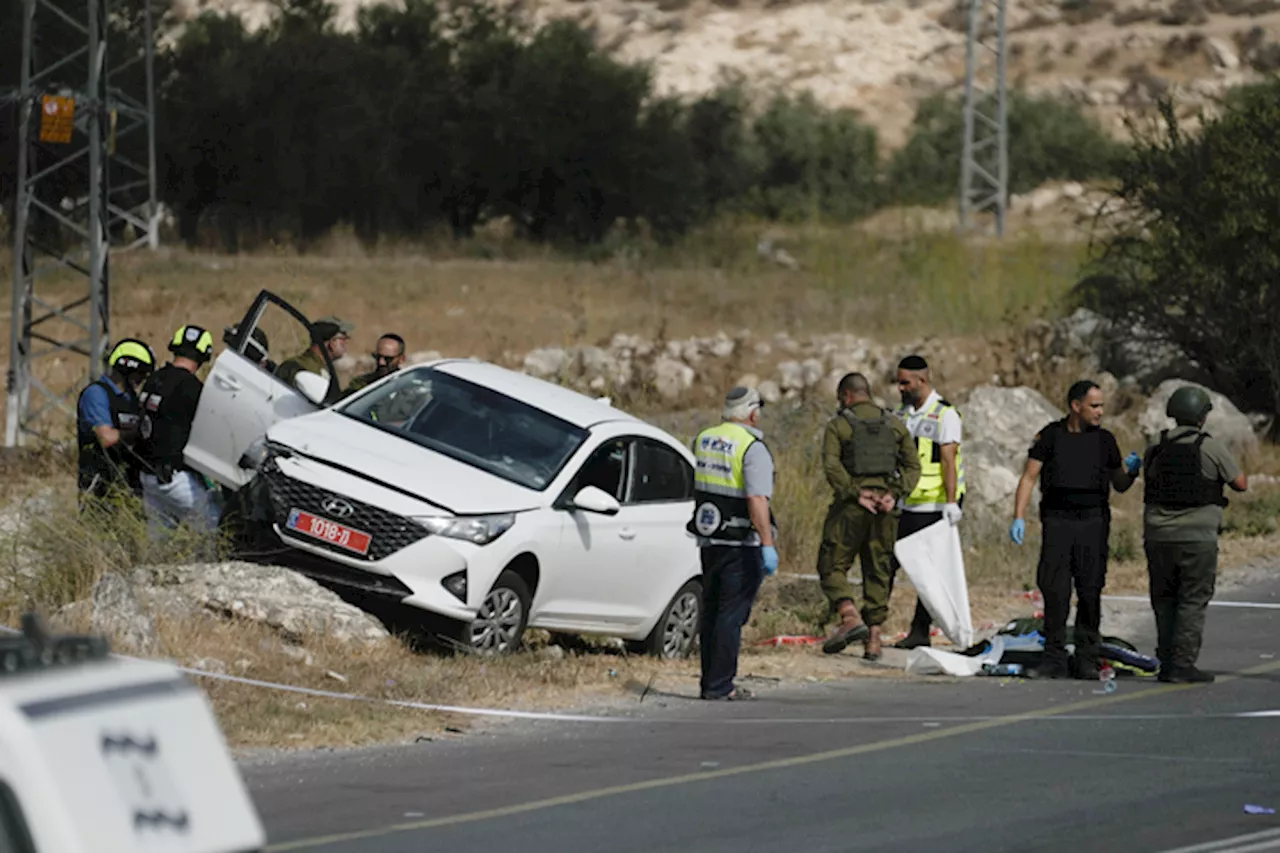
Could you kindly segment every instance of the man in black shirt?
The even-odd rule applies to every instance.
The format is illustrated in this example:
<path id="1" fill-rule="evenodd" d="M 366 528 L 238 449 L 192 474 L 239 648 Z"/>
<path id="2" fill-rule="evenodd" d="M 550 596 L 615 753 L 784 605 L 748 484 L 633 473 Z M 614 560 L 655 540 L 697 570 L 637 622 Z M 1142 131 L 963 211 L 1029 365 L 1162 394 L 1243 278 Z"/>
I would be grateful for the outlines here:
<path id="1" fill-rule="evenodd" d="M 1110 488 L 1123 493 L 1134 484 L 1142 459 L 1134 452 L 1122 461 L 1114 434 L 1100 426 L 1104 407 L 1103 396 L 1097 384 L 1083 379 L 1068 390 L 1068 417 L 1045 426 L 1035 437 L 1016 493 L 1014 519 L 1009 535 L 1020 546 L 1025 538 L 1025 515 L 1037 477 L 1041 477 L 1042 498 L 1040 507 L 1043 535 L 1036 581 L 1044 600 L 1045 663 L 1038 674 L 1049 677 L 1097 678 L 1097 656 L 1100 639 L 1101 593 L 1105 584 L 1110 520 Z M 1073 581 L 1077 598 L 1074 667 L 1069 667 L 1065 639 Z"/>
<path id="2" fill-rule="evenodd" d="M 185 325 L 177 330 L 168 347 L 175 357 L 146 381 L 139 396 L 142 408 L 140 454 L 150 470 L 141 476 L 145 511 L 150 520 L 170 529 L 185 521 L 198 529 L 212 530 L 217 526 L 219 513 L 213 493 L 201 475 L 186 466 L 183 454 L 197 410 L 203 386 L 195 374 L 212 356 L 213 340 L 209 331 L 194 325 Z"/>

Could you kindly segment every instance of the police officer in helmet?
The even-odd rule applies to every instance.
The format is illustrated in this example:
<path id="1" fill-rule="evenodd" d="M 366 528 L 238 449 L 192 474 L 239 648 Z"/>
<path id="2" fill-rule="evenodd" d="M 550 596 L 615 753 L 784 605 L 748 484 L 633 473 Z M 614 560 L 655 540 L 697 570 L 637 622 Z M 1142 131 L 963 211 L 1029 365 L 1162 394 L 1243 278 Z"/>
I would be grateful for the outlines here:
<path id="1" fill-rule="evenodd" d="M 906 424 L 892 412 L 873 404 L 868 380 L 861 372 L 844 375 L 837 388 L 839 413 L 828 422 L 823 437 L 823 470 L 834 495 L 824 523 L 817 564 L 820 584 L 840 622 L 823 646 L 824 653 L 837 654 L 854 642 L 865 639 L 864 658 L 876 661 L 882 654 L 880 629 L 887 617 L 891 583 L 891 557 L 898 530 L 897 500 L 913 492 L 922 472 L 915 446 Z M 863 607 L 860 614 L 847 575 L 855 557 L 861 557 Z"/>
<path id="2" fill-rule="evenodd" d="M 1044 600 L 1045 661 L 1036 674 L 1052 678 L 1096 678 L 1100 640 L 1101 596 L 1106 577 L 1110 523 L 1110 489 L 1125 492 L 1133 485 L 1142 461 L 1135 452 L 1123 460 L 1114 435 L 1100 425 L 1105 402 L 1098 384 L 1084 379 L 1072 385 L 1067 394 L 1068 416 L 1045 426 L 1035 437 L 1016 491 L 1014 519 L 1009 530 L 1013 541 L 1021 546 L 1025 536 L 1025 514 L 1038 475 L 1042 492 L 1040 511 L 1043 533 L 1036 581 Z M 1066 649 L 1066 628 L 1073 584 L 1076 592 L 1075 657 L 1069 661 Z"/>
<path id="3" fill-rule="evenodd" d="M 736 700 L 753 698 L 749 690 L 734 686 L 742 631 L 764 577 L 777 571 L 776 529 L 770 505 L 774 482 L 774 463 L 759 426 L 763 401 L 757 389 L 738 386 L 725 397 L 721 425 L 702 430 L 692 442 L 695 459 L 694 513 L 686 528 L 697 537 L 702 570 L 703 598 L 701 629 L 701 698 L 709 700 Z"/>
<path id="4" fill-rule="evenodd" d="M 219 514 L 213 493 L 201 475 L 186 466 L 183 451 L 190 435 L 203 387 L 195 373 L 212 357 L 213 337 L 205 328 L 194 325 L 185 325 L 177 329 L 168 347 L 174 355 L 172 361 L 153 374 L 144 385 L 140 397 L 143 418 L 140 451 L 150 470 L 141 476 L 145 508 L 149 520 L 172 530 L 184 521 L 198 529 L 213 530 L 217 525 Z"/>
<path id="5" fill-rule="evenodd" d="M 155 366 L 155 355 L 147 344 L 137 339 L 121 339 L 106 355 L 106 372 L 81 392 L 77 406 L 78 487 L 82 496 L 104 497 L 113 485 L 124 486 L 137 496 L 141 494 L 138 459 L 132 450 L 138 436 L 139 415 L 138 386 L 148 377 Z"/>
<path id="6" fill-rule="evenodd" d="M 1147 471 L 1144 493 L 1144 548 L 1148 564 L 1150 597 L 1157 625 L 1157 657 L 1160 661 L 1159 680 L 1174 683 L 1205 683 L 1214 681 L 1213 675 L 1196 668 L 1203 631 L 1205 610 L 1214 593 L 1218 551 L 1218 537 L 1227 500 L 1223 492 L 1224 485 L 1240 493 L 1247 489 L 1247 479 L 1225 445 L 1203 430 L 1212 405 L 1208 393 L 1196 386 L 1185 386 L 1174 391 L 1165 410 L 1178 426 L 1163 432 L 1144 454 Z"/>

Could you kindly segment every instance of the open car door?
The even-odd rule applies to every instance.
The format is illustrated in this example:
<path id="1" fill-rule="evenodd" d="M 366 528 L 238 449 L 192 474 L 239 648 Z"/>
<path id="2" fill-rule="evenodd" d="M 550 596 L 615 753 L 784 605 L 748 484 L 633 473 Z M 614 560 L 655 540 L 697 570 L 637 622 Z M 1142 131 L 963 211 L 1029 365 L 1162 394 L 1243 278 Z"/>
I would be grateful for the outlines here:
<path id="1" fill-rule="evenodd" d="M 314 401 L 275 374 L 281 363 L 305 352 L 311 346 L 308 318 L 270 291 L 262 290 L 240 323 L 226 330 L 224 338 L 227 348 L 217 357 L 206 380 L 184 456 L 189 466 L 222 484 L 237 490 L 249 482 L 256 473 L 239 465 L 247 449 L 278 421 L 317 411 L 325 393 L 313 394 Z M 329 390 L 334 392 L 338 377 L 327 352 L 323 353 L 329 374 Z M 314 373 L 298 375 L 317 381 Z"/>

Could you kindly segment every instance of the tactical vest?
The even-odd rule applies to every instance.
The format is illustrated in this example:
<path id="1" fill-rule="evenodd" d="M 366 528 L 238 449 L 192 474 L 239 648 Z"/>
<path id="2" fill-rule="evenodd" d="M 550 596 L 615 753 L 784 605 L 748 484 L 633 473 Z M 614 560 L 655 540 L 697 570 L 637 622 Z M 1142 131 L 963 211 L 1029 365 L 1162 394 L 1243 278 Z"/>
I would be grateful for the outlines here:
<path id="1" fill-rule="evenodd" d="M 921 466 L 921 475 L 916 487 L 905 501 L 906 507 L 918 511 L 940 511 L 947 502 L 945 486 L 942 475 L 941 446 L 938 442 L 941 430 L 941 418 L 946 411 L 957 411 L 946 399 L 940 399 L 929 412 L 913 426 L 908 417 L 908 407 L 904 404 L 897 409 L 897 414 L 906 422 L 913 437 Z M 965 492 L 965 468 L 961 447 L 956 447 L 956 497 L 957 503 Z"/>
<path id="2" fill-rule="evenodd" d="M 853 432 L 852 438 L 841 447 L 841 460 L 848 473 L 855 477 L 890 477 L 897 469 L 897 438 L 893 428 L 894 416 L 886 410 L 880 409 L 878 417 L 865 419 L 856 415 L 851 408 L 845 408 L 840 413 L 851 425 Z"/>
<path id="3" fill-rule="evenodd" d="M 102 498 L 112 482 L 124 484 L 135 490 L 139 487 L 139 473 L 133 457 L 121 442 L 108 449 L 102 448 L 91 425 L 77 419 L 78 451 L 78 488 Z M 110 408 L 111 424 L 117 431 L 137 425 L 139 414 L 139 403 L 133 395 L 124 391 L 116 391 L 103 376 L 82 391 L 77 402 L 77 411 L 85 393 L 96 384 L 107 392 Z"/>
<path id="4" fill-rule="evenodd" d="M 1064 453 L 1058 452 L 1057 444 L 1069 431 L 1064 421 L 1059 421 L 1050 427 L 1054 445 L 1042 469 L 1041 486 L 1044 493 L 1057 492 L 1063 494 L 1098 494 L 1109 497 L 1110 486 L 1108 470 L 1101 464 L 1084 466 Z"/>
<path id="5" fill-rule="evenodd" d="M 167 364 L 148 378 L 139 394 L 142 416 L 140 432 L 139 453 L 163 481 L 168 482 L 163 472 L 167 470 L 177 471 L 185 469 L 183 452 L 191 431 L 191 423 L 178 421 L 165 411 L 165 402 L 180 385 L 194 378 L 189 371 Z"/>
<path id="6" fill-rule="evenodd" d="M 744 462 L 748 449 L 760 440 L 744 427 L 735 423 L 725 423 L 702 431 L 695 440 L 694 449 L 695 460 L 694 513 L 686 527 L 689 532 L 702 537 L 740 543 L 750 537 L 754 530 L 749 514 L 744 469 Z"/>
<path id="7" fill-rule="evenodd" d="M 1144 499 L 1147 504 L 1173 509 L 1185 509 L 1213 505 L 1226 507 L 1227 503 L 1221 482 L 1203 476 L 1201 446 L 1209 435 L 1201 431 L 1194 441 L 1170 441 L 1167 429 L 1161 432 L 1159 443 L 1148 452 L 1145 464 L 1147 474 L 1144 490 Z"/>

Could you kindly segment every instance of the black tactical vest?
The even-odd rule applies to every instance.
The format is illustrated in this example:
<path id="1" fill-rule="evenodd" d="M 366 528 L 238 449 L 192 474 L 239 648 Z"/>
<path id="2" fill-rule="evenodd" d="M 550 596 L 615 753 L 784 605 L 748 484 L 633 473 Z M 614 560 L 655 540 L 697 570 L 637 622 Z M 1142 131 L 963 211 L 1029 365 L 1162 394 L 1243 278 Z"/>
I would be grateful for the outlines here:
<path id="1" fill-rule="evenodd" d="M 139 488 L 139 470 L 134 457 L 121 441 L 109 449 L 102 448 L 90 424 L 78 419 L 77 428 L 78 452 L 78 489 L 103 497 L 112 483 L 128 486 L 136 492 Z M 77 411 L 85 393 L 96 384 L 107 392 L 110 408 L 111 426 L 117 430 L 127 429 L 137 424 L 139 413 L 138 400 L 129 391 L 116 391 L 105 378 L 100 378 L 82 390 L 77 402 Z"/>
<path id="2" fill-rule="evenodd" d="M 1144 488 L 1144 499 L 1147 504 L 1173 509 L 1184 509 L 1212 505 L 1227 506 L 1221 482 L 1203 476 L 1201 446 L 1209 434 L 1201 432 L 1194 441 L 1170 441 L 1166 430 L 1161 432 L 1160 442 L 1150 450 L 1145 464 L 1147 476 Z"/>

